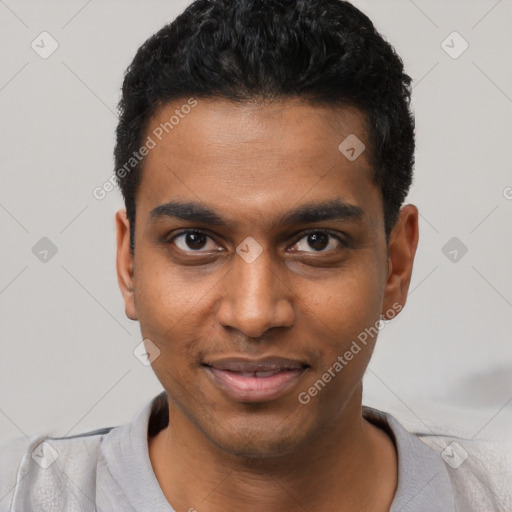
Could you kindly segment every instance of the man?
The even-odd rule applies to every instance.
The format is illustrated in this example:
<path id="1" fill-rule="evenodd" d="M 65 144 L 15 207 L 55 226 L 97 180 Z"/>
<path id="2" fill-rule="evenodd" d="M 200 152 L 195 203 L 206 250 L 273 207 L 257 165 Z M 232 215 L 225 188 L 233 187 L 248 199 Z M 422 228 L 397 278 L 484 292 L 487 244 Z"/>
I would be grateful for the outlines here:
<path id="1" fill-rule="evenodd" d="M 0 491 L 11 494 L 7 510 L 194 511 L 401 511 L 430 512 L 511 510 L 507 473 L 491 475 L 492 466 L 506 468 L 505 455 L 491 447 L 459 439 L 471 457 L 455 469 L 445 459 L 461 456 L 451 438 L 410 434 L 390 415 L 362 405 L 362 381 L 383 320 L 391 320 L 405 306 L 418 239 L 418 209 L 413 205 L 402 206 L 411 182 L 414 156 L 414 122 L 409 109 L 410 81 L 393 49 L 375 30 L 370 20 L 350 4 L 339 0 L 199 0 L 141 46 L 124 79 L 115 153 L 117 178 L 127 207 L 117 213 L 117 274 L 128 318 L 139 321 L 147 356 L 164 389 L 130 424 L 64 438 L 40 436 L 4 447 L 0 476 Z"/>

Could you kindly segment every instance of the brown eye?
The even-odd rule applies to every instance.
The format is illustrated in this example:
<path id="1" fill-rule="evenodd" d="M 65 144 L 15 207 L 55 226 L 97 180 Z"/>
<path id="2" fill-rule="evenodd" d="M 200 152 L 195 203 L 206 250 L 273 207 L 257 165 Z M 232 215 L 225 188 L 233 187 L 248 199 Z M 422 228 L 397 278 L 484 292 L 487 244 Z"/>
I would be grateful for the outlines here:
<path id="1" fill-rule="evenodd" d="M 346 245 L 340 238 L 333 234 L 323 231 L 315 231 L 305 234 L 293 247 L 293 251 L 300 252 L 327 252 L 331 250 L 345 247 Z"/>
<path id="2" fill-rule="evenodd" d="M 205 249 L 210 250 L 210 251 L 215 249 L 216 245 L 211 238 L 202 232 L 194 231 L 187 231 L 181 233 L 173 238 L 171 242 L 175 244 L 179 249 L 185 252 L 196 252 Z"/>
<path id="3" fill-rule="evenodd" d="M 314 233 L 307 236 L 307 242 L 309 246 L 318 251 L 324 250 L 328 246 L 329 240 L 329 235 L 322 233 Z"/>

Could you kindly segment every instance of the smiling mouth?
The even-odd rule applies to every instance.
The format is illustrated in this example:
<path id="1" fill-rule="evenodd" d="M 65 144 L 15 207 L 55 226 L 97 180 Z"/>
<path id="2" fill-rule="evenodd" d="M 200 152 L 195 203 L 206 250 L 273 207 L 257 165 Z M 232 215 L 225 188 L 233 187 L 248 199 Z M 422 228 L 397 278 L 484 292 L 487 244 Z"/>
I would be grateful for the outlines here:
<path id="1" fill-rule="evenodd" d="M 310 366 L 297 360 L 278 358 L 268 358 L 261 360 L 250 360 L 233 358 L 204 363 L 203 366 L 215 385 L 230 398 L 238 402 L 267 402 L 279 398 L 295 386 L 303 374 Z"/>

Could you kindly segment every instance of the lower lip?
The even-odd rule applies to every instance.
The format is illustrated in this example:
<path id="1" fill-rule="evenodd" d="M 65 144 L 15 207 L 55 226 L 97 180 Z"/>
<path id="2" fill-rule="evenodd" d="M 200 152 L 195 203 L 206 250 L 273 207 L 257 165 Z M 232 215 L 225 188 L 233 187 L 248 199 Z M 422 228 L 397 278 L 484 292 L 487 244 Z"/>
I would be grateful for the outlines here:
<path id="1" fill-rule="evenodd" d="M 206 367 L 216 384 L 228 395 L 234 400 L 244 402 L 266 402 L 278 398 L 295 386 L 301 376 L 304 372 L 305 368 L 293 370 L 284 370 L 272 376 L 266 377 L 255 377 L 243 376 L 239 373 L 225 370 L 221 370 L 210 367 Z"/>

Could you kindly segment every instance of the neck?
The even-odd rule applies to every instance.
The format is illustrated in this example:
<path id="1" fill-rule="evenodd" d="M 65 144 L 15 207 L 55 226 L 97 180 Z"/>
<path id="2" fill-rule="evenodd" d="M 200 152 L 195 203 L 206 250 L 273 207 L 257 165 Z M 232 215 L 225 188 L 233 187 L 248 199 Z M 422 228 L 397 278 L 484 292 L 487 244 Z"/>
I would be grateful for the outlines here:
<path id="1" fill-rule="evenodd" d="M 341 512 L 352 510 L 379 512 L 389 510 L 397 484 L 397 465 L 395 449 L 392 441 L 385 433 L 362 418 L 361 403 L 361 388 L 353 396 L 336 422 L 292 453 L 275 457 L 251 458 L 234 455 L 216 446 L 208 439 L 176 408 L 169 404 L 170 425 L 149 441 L 149 453 L 155 474 L 165 496 L 175 509 L 203 512 L 218 512 L 243 507 L 246 512 L 261 512 L 270 510 L 295 511 L 302 508 L 311 511 L 333 508 Z"/>

